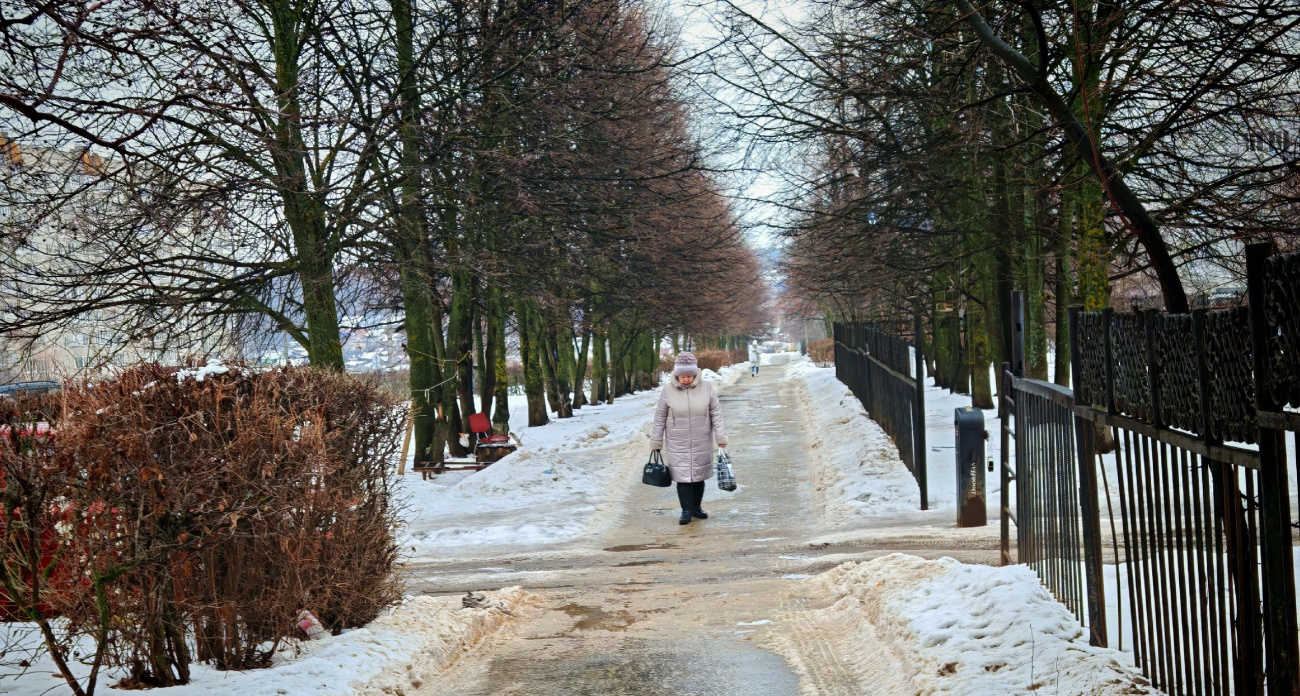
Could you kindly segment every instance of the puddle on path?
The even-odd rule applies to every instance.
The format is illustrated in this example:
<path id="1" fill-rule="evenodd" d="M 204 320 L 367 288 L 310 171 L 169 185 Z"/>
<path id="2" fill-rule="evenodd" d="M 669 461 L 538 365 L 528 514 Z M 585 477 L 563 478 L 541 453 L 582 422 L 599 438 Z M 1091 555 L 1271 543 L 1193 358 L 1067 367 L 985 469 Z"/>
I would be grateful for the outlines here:
<path id="1" fill-rule="evenodd" d="M 751 642 L 735 639 L 712 639 L 688 638 L 675 641 L 622 640 L 603 651 L 574 650 L 570 640 L 543 641 L 550 649 L 528 655 L 501 655 L 488 666 L 486 680 L 461 693 L 467 696 L 505 696 L 509 695 L 546 696 L 661 696 L 665 694 L 697 696 L 792 696 L 799 693 L 798 677 L 779 656 L 756 648 Z"/>
<path id="2" fill-rule="evenodd" d="M 666 611 L 665 609 L 648 609 L 635 611 L 623 610 L 607 610 L 601 607 L 571 603 L 558 609 L 578 620 L 569 630 L 558 635 L 565 636 L 571 635 L 575 631 L 588 631 L 592 630 L 615 631 L 623 631 L 649 614 L 657 614 Z"/>
<path id="3" fill-rule="evenodd" d="M 649 550 L 656 550 L 677 548 L 677 545 L 669 543 L 648 543 L 646 544 L 631 544 L 608 547 L 602 550 L 609 552 L 627 552 Z"/>

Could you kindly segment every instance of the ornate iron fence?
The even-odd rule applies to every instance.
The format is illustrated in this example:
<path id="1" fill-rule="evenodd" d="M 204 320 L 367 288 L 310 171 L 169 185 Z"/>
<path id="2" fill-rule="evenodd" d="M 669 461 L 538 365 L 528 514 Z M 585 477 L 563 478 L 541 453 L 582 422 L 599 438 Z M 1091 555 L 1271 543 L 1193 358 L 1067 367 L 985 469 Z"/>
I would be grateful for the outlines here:
<path id="1" fill-rule="evenodd" d="M 1270 256 L 1265 244 L 1247 247 L 1248 306 L 1183 314 L 1088 312 L 1070 309 L 1073 391 L 1024 377 L 1022 315 L 1015 301 L 1016 347 L 1002 374 L 1003 439 L 1015 439 L 1015 470 L 1007 446 L 1003 448 L 1003 561 L 1010 562 L 1010 523 L 1016 523 L 1018 561 L 1035 567 L 1046 586 L 1088 626 L 1093 644 L 1127 647 L 1152 684 L 1170 694 L 1300 694 L 1292 517 L 1285 436 L 1290 431 L 1300 449 L 1300 415 L 1284 408 L 1300 406 L 1300 254 Z M 1108 636 L 1104 581 L 1110 571 L 1114 602 L 1121 636 Z M 1014 480 L 1017 508 L 1013 517 L 1007 488 Z M 1132 643 L 1121 645 L 1125 625 Z"/>
<path id="2" fill-rule="evenodd" d="M 869 414 L 893 440 L 902 459 L 918 483 L 921 510 L 928 509 L 924 405 L 924 359 L 921 346 L 862 324 L 837 324 L 833 326 L 836 376 L 850 388 Z M 916 336 L 923 335 L 918 329 Z"/>

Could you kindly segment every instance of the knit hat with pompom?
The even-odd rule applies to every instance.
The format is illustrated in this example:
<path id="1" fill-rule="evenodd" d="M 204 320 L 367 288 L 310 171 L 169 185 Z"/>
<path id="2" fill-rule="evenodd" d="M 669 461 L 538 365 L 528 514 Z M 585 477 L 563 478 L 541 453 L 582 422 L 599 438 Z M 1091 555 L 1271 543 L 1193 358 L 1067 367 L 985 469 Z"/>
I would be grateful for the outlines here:
<path id="1" fill-rule="evenodd" d="M 699 372 L 696 356 L 691 352 L 687 351 L 683 351 L 676 356 L 673 372 L 673 376 L 678 376 L 689 375 L 693 376 L 698 374 Z"/>

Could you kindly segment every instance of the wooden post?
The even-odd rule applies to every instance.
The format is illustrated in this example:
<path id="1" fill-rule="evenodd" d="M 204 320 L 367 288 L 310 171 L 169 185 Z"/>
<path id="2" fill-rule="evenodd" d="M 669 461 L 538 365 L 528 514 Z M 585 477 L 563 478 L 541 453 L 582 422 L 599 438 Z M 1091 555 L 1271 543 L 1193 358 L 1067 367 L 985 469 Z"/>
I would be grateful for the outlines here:
<path id="1" fill-rule="evenodd" d="M 1074 421 L 1083 540 L 1085 569 L 1084 570 L 1088 608 L 1090 645 L 1108 647 L 1103 581 L 1097 477 L 1096 437 L 1095 426 L 1091 421 L 1076 415 Z M 1075 386 L 1075 395 L 1082 382 L 1082 362 L 1079 350 L 1078 331 L 1080 307 L 1076 305 L 1069 308 L 1069 317 L 1072 382 Z M 1109 317 L 1105 316 L 1104 327 L 1109 329 Z M 1109 355 L 1109 336 L 1105 341 Z"/>
<path id="2" fill-rule="evenodd" d="M 1270 696 L 1300 694 L 1300 650 L 1297 646 L 1296 595 L 1294 577 L 1289 488 L 1284 431 L 1260 426 L 1258 431 L 1261 521 L 1260 525 L 1264 602 L 1263 626 L 1267 648 L 1265 669 Z M 1265 263 L 1272 250 L 1269 243 L 1247 245 L 1247 286 L 1254 375 L 1255 406 L 1258 411 L 1279 410 L 1271 397 L 1272 382 L 1271 367 L 1273 348 L 1271 339 L 1275 332 L 1269 326 L 1265 296 Z"/>
<path id="3" fill-rule="evenodd" d="M 915 387 L 916 391 L 913 421 L 914 460 L 915 472 L 920 491 L 920 510 L 928 510 L 928 486 L 925 401 L 925 369 L 923 319 L 919 309 L 915 312 L 914 332 L 915 364 Z"/>
<path id="4" fill-rule="evenodd" d="M 414 404 L 408 410 L 406 424 L 398 470 L 398 475 L 402 477 L 405 473 L 406 463 L 413 430 L 413 414 Z"/>

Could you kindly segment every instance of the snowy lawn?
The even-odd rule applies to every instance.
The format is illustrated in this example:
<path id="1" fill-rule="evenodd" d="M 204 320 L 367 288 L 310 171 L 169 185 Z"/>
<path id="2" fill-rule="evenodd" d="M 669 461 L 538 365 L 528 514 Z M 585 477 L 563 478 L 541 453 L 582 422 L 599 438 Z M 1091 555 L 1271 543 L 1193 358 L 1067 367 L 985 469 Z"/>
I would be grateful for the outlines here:
<path id="1" fill-rule="evenodd" d="M 616 501 L 638 475 L 644 451 L 638 448 L 636 457 L 618 448 L 648 440 L 659 389 L 619 398 L 613 404 L 581 407 L 571 419 L 552 419 L 547 425 L 531 428 L 513 424 L 526 422 L 526 405 L 520 413 L 512 402 L 512 430 L 524 445 L 516 453 L 474 474 L 445 474 L 427 482 L 410 469 L 401 484 L 406 510 L 406 527 L 401 541 L 409 560 L 417 563 L 447 550 L 513 546 L 530 548 L 569 540 L 584 533 L 600 511 Z M 705 370 L 703 378 L 724 387 L 748 371 L 748 363 L 722 369 L 721 374 Z"/>
<path id="2" fill-rule="evenodd" d="M 1089 646 L 1085 631 L 1065 607 L 1051 597 L 1028 567 L 1020 566 L 995 567 L 963 564 L 950 558 L 929 561 L 900 553 L 865 562 L 844 564 L 806 582 L 809 590 L 826 608 L 784 615 L 776 623 L 791 623 L 790 631 L 775 635 L 776 647 L 799 661 L 798 625 L 833 625 L 839 628 L 836 651 L 884 662 L 888 669 L 860 670 L 865 686 L 882 679 L 895 679 L 884 693 L 975 695 L 1041 693 L 1069 696 L 1156 693 L 1132 667 L 1129 657 L 1117 651 Z"/>
<path id="3" fill-rule="evenodd" d="M 219 671 L 200 664 L 193 665 L 191 684 L 157 691 L 171 696 L 213 696 L 231 694 L 242 696 L 267 696 L 317 694 L 324 696 L 376 696 L 413 690 L 451 666 L 463 654 L 492 633 L 508 628 L 539 605 L 539 598 L 517 587 L 484 593 L 490 608 L 462 609 L 460 597 L 411 597 L 363 628 L 280 650 L 271 668 L 243 672 Z M 0 694 L 31 696 L 69 694 L 70 688 L 51 677 L 55 671 L 52 661 L 44 655 L 31 658 L 31 667 L 18 677 L 8 668 L 0 679 Z M 34 634 L 29 624 L 0 624 L 7 643 L 30 642 Z M 107 688 L 124 674 L 115 669 L 100 677 L 97 693 L 118 693 Z M 87 674 L 90 668 L 74 661 L 78 674 Z M 22 659 L 14 651 L 5 662 Z"/>

